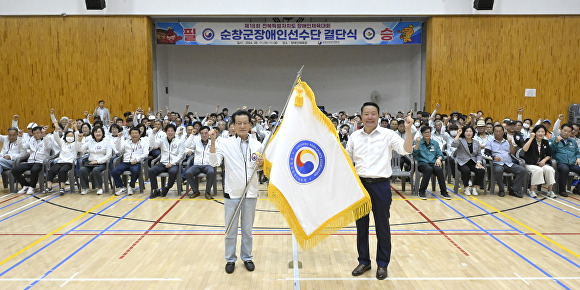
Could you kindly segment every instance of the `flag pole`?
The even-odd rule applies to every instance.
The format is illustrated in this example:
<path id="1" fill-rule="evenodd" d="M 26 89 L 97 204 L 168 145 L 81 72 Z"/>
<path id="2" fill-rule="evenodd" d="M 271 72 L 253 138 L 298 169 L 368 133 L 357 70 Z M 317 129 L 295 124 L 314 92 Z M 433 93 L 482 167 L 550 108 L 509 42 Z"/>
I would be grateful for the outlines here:
<path id="1" fill-rule="evenodd" d="M 278 117 L 277 121 L 272 131 L 269 135 L 265 141 L 266 145 L 260 154 L 261 156 L 269 144 L 270 138 L 276 130 L 280 123 L 281 118 L 285 111 L 288 105 L 290 99 L 292 95 L 294 88 L 301 78 L 304 65 L 303 65 L 298 72 L 295 80 L 292 86 L 288 97 L 286 103 Z M 244 188 L 244 192 L 239 202 L 233 215 L 228 224 L 225 231 L 225 235 L 228 235 L 231 230 L 234 220 L 240 211 L 243 203 L 246 197 L 250 185 L 249 181 Z M 257 171 L 257 167 L 254 167 L 253 171 L 251 175 L 250 179 L 251 181 Z"/>

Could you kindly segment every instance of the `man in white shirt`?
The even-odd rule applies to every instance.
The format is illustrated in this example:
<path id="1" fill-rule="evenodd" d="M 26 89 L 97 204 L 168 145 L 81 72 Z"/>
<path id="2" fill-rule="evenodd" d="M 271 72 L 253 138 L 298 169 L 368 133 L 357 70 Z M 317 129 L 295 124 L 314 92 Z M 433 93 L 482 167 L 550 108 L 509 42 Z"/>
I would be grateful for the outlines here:
<path id="1" fill-rule="evenodd" d="M 123 158 L 121 163 L 111 170 L 111 175 L 114 180 L 115 185 L 119 190 L 114 194 L 119 195 L 123 194 L 132 195 L 135 189 L 135 184 L 141 173 L 141 162 L 147 158 L 149 150 L 149 144 L 148 140 L 140 139 L 141 135 L 139 129 L 133 126 L 130 131 L 131 140 L 125 140 L 120 138 L 115 141 L 115 153 L 123 155 L 118 158 Z M 129 188 L 124 187 L 121 175 L 127 170 L 131 172 L 131 179 L 129 184 Z"/>
<path id="2" fill-rule="evenodd" d="M 105 102 L 104 100 L 100 100 L 98 103 L 98 105 L 95 109 L 93 115 L 94 116 L 99 116 L 101 120 L 103 123 L 108 125 L 111 118 L 110 114 L 109 109 L 104 107 Z"/>
<path id="3" fill-rule="evenodd" d="M 46 138 L 43 139 L 45 132 L 43 132 L 43 127 L 37 126 L 32 129 L 32 139 L 27 143 L 20 143 L 20 151 L 27 151 L 29 154 L 28 162 L 20 164 L 12 169 L 11 171 L 15 179 L 21 184 L 22 188 L 18 193 L 34 194 L 36 184 L 44 162 L 50 155 L 51 146 L 50 141 Z M 30 170 L 30 181 L 29 183 L 23 175 L 24 172 Z"/>
<path id="4" fill-rule="evenodd" d="M 160 138 L 154 138 L 154 136 L 150 136 L 150 149 L 160 149 L 160 161 L 148 170 L 153 192 L 150 197 L 152 199 L 160 196 L 165 197 L 169 190 L 175 183 L 179 169 L 179 165 L 185 154 L 185 149 L 184 144 L 181 139 L 175 137 L 176 127 L 172 123 L 165 126 L 166 137 Z M 158 189 L 157 178 L 158 174 L 168 171 L 169 177 L 167 185 L 163 185 L 162 190 Z M 155 135 L 160 128 L 157 127 L 153 129 L 153 135 Z"/>
<path id="5" fill-rule="evenodd" d="M 245 268 L 249 271 L 254 271 L 255 266 L 252 260 L 252 248 L 253 242 L 252 231 L 258 194 L 258 175 L 253 173 L 256 169 L 260 169 L 263 165 L 263 159 L 259 154 L 262 150 L 262 144 L 255 138 L 250 138 L 249 134 L 252 127 L 251 116 L 248 111 L 242 110 L 232 114 L 232 120 L 236 129 L 236 137 L 231 137 L 219 142 L 216 150 L 216 142 L 217 134 L 215 130 L 210 131 L 211 140 L 209 161 L 211 166 L 216 167 L 224 162 L 226 172 L 224 188 L 224 204 L 225 222 L 229 223 L 233 219 L 232 227 L 225 237 L 225 255 L 226 263 L 225 270 L 229 275 L 235 271 L 236 253 L 236 248 L 238 221 L 241 220 L 241 227 L 242 239 L 240 257 L 244 262 Z M 246 196 L 237 215 L 236 209 L 244 193 Z M 247 186 L 247 192 L 243 192 Z"/>
<path id="6" fill-rule="evenodd" d="M 0 153 L 0 174 L 5 170 L 9 170 L 13 167 L 14 161 L 18 159 L 25 154 L 21 154 L 18 137 L 18 129 L 14 127 L 8 128 L 8 135 L 0 135 L 0 142 L 3 143 L 2 149 Z"/>
<path id="7" fill-rule="evenodd" d="M 412 134 L 406 134 L 404 139 L 391 130 L 378 126 L 379 108 L 377 104 L 368 101 L 361 106 L 362 119 L 364 126 L 363 130 L 355 131 L 350 137 L 346 146 L 346 150 L 353 162 L 357 173 L 371 198 L 377 238 L 377 267 L 376 278 L 380 280 L 387 278 L 387 268 L 390 261 L 391 251 L 391 240 L 389 220 L 390 214 L 390 207 L 392 200 L 389 179 L 392 174 L 391 161 L 391 151 L 396 151 L 403 156 L 412 153 Z M 369 216 L 367 215 L 356 221 L 357 231 L 357 245 L 359 265 L 352 272 L 352 276 L 359 276 L 371 269 L 371 263 L 369 251 Z M 410 132 L 414 120 L 408 115 L 404 122 L 405 129 Z"/>
<path id="8" fill-rule="evenodd" d="M 198 182 L 196 177 L 202 173 L 206 174 L 206 184 L 205 195 L 206 199 L 212 199 L 211 190 L 216 177 L 215 169 L 209 163 L 209 158 L 210 142 L 214 142 L 209 139 L 209 132 L 210 128 L 204 125 L 200 130 L 200 137 L 196 139 L 193 135 L 188 138 L 185 144 L 186 151 L 194 153 L 193 165 L 188 168 L 185 173 L 187 180 L 191 186 L 192 192 L 193 190 L 191 197 L 194 198 L 200 195 Z"/>

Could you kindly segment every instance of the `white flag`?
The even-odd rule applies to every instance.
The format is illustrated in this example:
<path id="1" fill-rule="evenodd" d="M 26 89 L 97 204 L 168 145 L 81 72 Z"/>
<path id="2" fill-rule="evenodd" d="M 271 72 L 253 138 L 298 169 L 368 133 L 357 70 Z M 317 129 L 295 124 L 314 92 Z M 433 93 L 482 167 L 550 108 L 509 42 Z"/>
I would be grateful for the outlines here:
<path id="1" fill-rule="evenodd" d="M 339 140 L 337 132 L 330 120 L 317 107 L 314 94 L 307 84 L 300 81 L 294 88 L 282 122 L 272 137 L 264 154 L 265 161 L 264 170 L 269 179 L 268 194 L 270 199 L 278 208 L 288 223 L 302 248 L 311 248 L 327 236 L 370 212 L 371 206 L 370 198 L 356 174 L 355 168 Z"/>

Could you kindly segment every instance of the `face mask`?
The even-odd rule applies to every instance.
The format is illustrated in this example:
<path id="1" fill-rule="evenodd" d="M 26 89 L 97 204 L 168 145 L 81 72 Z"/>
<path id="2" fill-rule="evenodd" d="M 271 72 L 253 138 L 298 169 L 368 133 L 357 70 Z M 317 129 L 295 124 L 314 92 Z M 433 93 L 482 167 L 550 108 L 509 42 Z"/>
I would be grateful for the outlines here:
<path id="1" fill-rule="evenodd" d="M 74 137 L 69 137 L 71 136 L 67 137 L 66 136 L 66 141 L 70 143 L 74 142 Z"/>
<path id="2" fill-rule="evenodd" d="M 457 135 L 457 131 L 450 131 L 450 135 L 453 137 L 455 137 Z"/>
<path id="3" fill-rule="evenodd" d="M 341 132 L 343 134 L 347 134 L 348 131 L 346 129 L 342 129 Z"/>
<path id="4" fill-rule="evenodd" d="M 415 123 L 415 125 L 414 123 L 415 127 L 419 127 L 420 125 L 420 123 Z"/>
<path id="5" fill-rule="evenodd" d="M 531 126 L 529 124 L 525 123 L 523 124 L 523 128 L 527 129 Z"/>

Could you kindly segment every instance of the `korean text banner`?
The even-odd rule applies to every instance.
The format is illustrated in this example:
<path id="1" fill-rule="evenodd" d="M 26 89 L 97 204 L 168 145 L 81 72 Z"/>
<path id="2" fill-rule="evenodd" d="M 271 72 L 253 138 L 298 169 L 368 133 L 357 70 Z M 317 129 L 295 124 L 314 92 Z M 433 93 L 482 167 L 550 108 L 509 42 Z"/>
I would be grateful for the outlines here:
<path id="1" fill-rule="evenodd" d="M 176 22 L 174 23 L 156 23 L 156 38 L 158 44 L 197 45 L 382 45 L 405 44 L 417 44 L 421 43 L 422 22 L 332 22 L 310 23 L 250 23 Z"/>
<path id="2" fill-rule="evenodd" d="M 340 142 L 335 128 L 329 119 L 317 108 L 314 94 L 306 83 L 300 81 L 294 88 L 286 109 L 283 120 L 272 137 L 264 153 L 264 173 L 269 177 L 268 194 L 269 199 L 280 211 L 288 223 L 298 242 L 303 248 L 312 248 L 324 238 L 345 226 L 368 214 L 372 207 L 369 195 L 361 183 L 349 157 Z"/>

